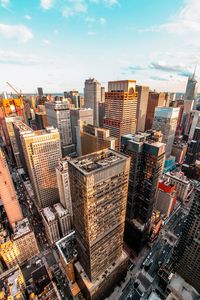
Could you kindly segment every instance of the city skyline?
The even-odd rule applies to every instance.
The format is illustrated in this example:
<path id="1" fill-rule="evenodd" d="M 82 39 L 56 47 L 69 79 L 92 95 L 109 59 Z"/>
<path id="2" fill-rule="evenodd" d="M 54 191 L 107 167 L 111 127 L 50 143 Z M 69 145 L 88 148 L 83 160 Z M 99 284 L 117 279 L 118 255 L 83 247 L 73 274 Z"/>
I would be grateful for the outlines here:
<path id="1" fill-rule="evenodd" d="M 200 4 L 198 0 L 179 0 L 175 2 L 171 0 L 163 2 L 155 0 L 150 1 L 106 0 L 38 0 L 27 4 L 25 0 L 19 2 L 15 0 L 0 0 L 0 41 L 1 45 L 0 56 L 1 73 L 0 78 L 0 91 L 10 91 L 5 81 L 9 81 L 24 93 L 36 91 L 37 86 L 43 86 L 45 93 L 52 92 L 61 92 L 75 88 L 83 92 L 84 80 L 90 77 L 94 77 L 107 87 L 108 80 L 129 79 L 136 79 L 138 84 L 149 85 L 151 89 L 155 89 L 159 91 L 173 91 L 184 92 L 188 76 L 192 74 L 195 66 L 200 61 L 199 52 L 199 43 L 200 19 L 199 14 Z M 197 66 L 197 76 L 199 71 Z"/>

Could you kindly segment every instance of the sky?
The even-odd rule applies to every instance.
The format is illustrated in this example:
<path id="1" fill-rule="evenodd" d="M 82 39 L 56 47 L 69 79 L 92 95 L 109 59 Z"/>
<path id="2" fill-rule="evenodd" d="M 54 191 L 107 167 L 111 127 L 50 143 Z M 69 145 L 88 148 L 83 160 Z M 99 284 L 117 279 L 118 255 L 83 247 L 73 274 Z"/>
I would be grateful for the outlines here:
<path id="1" fill-rule="evenodd" d="M 37 87 L 42 86 L 45 93 L 52 92 L 60 92 L 77 89 L 82 93 L 85 79 L 92 77 L 97 78 L 106 88 L 108 80 L 135 79 L 139 85 L 149 85 L 151 89 L 159 91 L 184 92 L 188 77 L 193 71 L 197 63 L 197 76 L 200 72 L 200 0 L 52 0 L 0 0 L 0 91 L 11 91 L 5 82 L 9 82 L 24 93 L 36 91 Z"/>

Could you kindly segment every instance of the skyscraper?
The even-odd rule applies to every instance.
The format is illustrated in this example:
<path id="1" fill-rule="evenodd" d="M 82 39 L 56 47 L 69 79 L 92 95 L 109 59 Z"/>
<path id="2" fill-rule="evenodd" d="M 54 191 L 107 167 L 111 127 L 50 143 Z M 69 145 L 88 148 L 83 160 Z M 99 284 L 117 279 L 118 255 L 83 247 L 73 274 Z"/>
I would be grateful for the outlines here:
<path id="1" fill-rule="evenodd" d="M 59 99 L 61 100 L 56 100 L 49 102 L 45 102 L 45 103 L 47 122 L 49 126 L 54 126 L 54 128 L 58 128 L 58 130 L 60 134 L 61 144 L 63 156 L 65 156 L 74 151 L 74 148 L 72 144 L 72 132 L 71 127 L 70 114 L 69 105 L 67 100 Z"/>
<path id="2" fill-rule="evenodd" d="M 0 196 L 6 213 L 10 224 L 14 227 L 16 222 L 21 221 L 23 218 L 22 212 L 20 206 L 16 193 L 12 180 L 6 161 L 3 151 L 0 148 Z"/>
<path id="3" fill-rule="evenodd" d="M 192 195 L 192 203 L 186 223 L 179 241 L 175 249 L 173 257 L 175 262 L 175 271 L 179 274 L 200 293 L 200 235 L 199 231 L 200 225 L 200 183 L 198 183 L 195 188 Z"/>
<path id="4" fill-rule="evenodd" d="M 102 128 L 94 126 L 89 124 L 87 125 L 83 125 L 81 121 L 80 128 L 80 138 L 81 150 L 80 148 L 81 155 L 84 155 L 108 148 L 115 150 L 115 145 L 117 148 L 118 144 L 118 139 L 110 136 L 110 132 L 109 129 Z"/>
<path id="5" fill-rule="evenodd" d="M 64 208 L 68 210 L 72 220 L 73 214 L 71 198 L 70 183 L 69 178 L 68 165 L 69 157 L 65 157 L 65 158 L 60 159 L 58 165 L 56 169 L 56 173 L 58 186 L 59 191 L 60 201 Z"/>
<path id="6" fill-rule="evenodd" d="M 25 133 L 21 135 L 21 138 L 24 155 L 27 163 L 29 176 L 37 199 L 37 205 L 41 208 L 47 207 L 52 205 L 59 201 L 59 197 L 56 176 L 56 169 L 58 162 L 61 157 L 61 153 L 60 136 L 58 130 L 52 127 L 48 127 L 44 130 L 34 131 L 30 133 Z"/>
<path id="7" fill-rule="evenodd" d="M 125 218 L 129 171 L 130 165 L 130 159 L 123 155 L 112 150 L 105 150 L 80 157 L 69 161 L 69 169 L 74 221 L 74 226 L 76 233 L 78 256 L 80 263 L 86 274 L 86 279 L 82 279 L 90 294 L 90 299 L 94 299 L 91 294 L 98 293 L 99 287 L 103 288 L 107 285 L 106 281 L 112 273 L 118 269 L 125 259 L 123 251 L 123 239 Z"/>
<path id="8" fill-rule="evenodd" d="M 163 136 L 163 140 L 162 140 L 166 145 L 166 157 L 170 156 L 172 149 L 172 148 L 174 141 L 177 124 L 179 113 L 179 108 L 168 107 L 156 107 L 154 117 L 152 129 L 159 130 L 162 132 Z"/>
<path id="9" fill-rule="evenodd" d="M 95 79 L 93 78 L 91 79 L 92 78 L 85 80 L 84 95 L 84 107 L 93 109 L 93 116 L 94 124 L 95 126 L 99 126 L 99 104 L 101 101 L 101 84 Z"/>
<path id="10" fill-rule="evenodd" d="M 188 79 L 185 95 L 184 100 L 186 101 L 191 100 L 195 100 L 197 96 L 197 83 L 198 83 L 195 77 L 195 70 L 193 74 L 193 75 L 188 78 Z"/>
<path id="11" fill-rule="evenodd" d="M 147 86 L 140 86 L 136 85 L 136 90 L 138 94 L 137 112 L 137 117 L 136 115 L 137 121 L 137 131 L 145 131 L 145 124 L 147 109 L 149 94 L 149 87 Z"/>
<path id="12" fill-rule="evenodd" d="M 147 109 L 146 116 L 145 126 L 145 130 L 148 130 L 152 128 L 153 121 L 154 117 L 155 108 L 158 106 L 161 107 L 165 106 L 166 102 L 166 97 L 165 93 L 158 93 L 154 91 L 150 91 L 149 94 Z"/>
<path id="13" fill-rule="evenodd" d="M 154 132 L 152 133 L 143 133 L 136 135 L 131 135 L 131 134 L 122 136 L 121 143 L 122 152 L 131 157 L 131 163 L 129 179 L 128 200 L 127 204 L 125 234 L 125 241 L 138 252 L 140 251 L 147 237 L 147 233 L 150 226 L 152 213 L 155 202 L 156 193 L 159 180 L 162 174 L 164 162 L 165 150 L 165 144 L 158 141 L 159 139 Z"/>
<path id="14" fill-rule="evenodd" d="M 105 110 L 104 127 L 111 130 L 110 131 L 111 136 L 118 138 L 119 142 L 119 148 L 120 150 L 121 136 L 130 133 L 135 133 L 137 120 L 136 119 L 137 104 L 136 81 L 132 80 L 123 80 L 121 81 L 114 81 L 108 82 L 108 92 L 105 93 Z"/>
<path id="15" fill-rule="evenodd" d="M 72 138 L 73 142 L 76 146 L 77 143 L 76 134 L 76 128 L 79 124 L 79 121 L 81 121 L 85 124 L 93 124 L 94 122 L 93 110 L 90 108 L 81 108 L 79 109 L 71 109 L 70 112 L 71 123 L 72 131 Z"/>

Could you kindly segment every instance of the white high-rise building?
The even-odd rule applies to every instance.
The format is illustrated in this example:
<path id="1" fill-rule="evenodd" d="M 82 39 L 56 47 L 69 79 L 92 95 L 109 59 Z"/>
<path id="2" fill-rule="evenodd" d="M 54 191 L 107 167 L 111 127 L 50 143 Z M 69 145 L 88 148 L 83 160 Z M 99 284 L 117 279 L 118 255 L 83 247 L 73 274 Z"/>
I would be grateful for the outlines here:
<path id="1" fill-rule="evenodd" d="M 153 125 L 152 128 L 161 131 L 163 135 L 163 139 L 162 142 L 166 144 L 166 157 L 169 157 L 171 153 L 175 135 L 177 124 L 179 113 L 179 108 L 167 107 L 156 107 L 154 115 Z"/>
<path id="2" fill-rule="evenodd" d="M 70 113 L 68 101 L 65 99 L 60 99 L 62 100 L 57 100 L 49 102 L 45 102 L 45 106 L 46 112 L 47 122 L 49 126 L 54 126 L 54 128 L 58 128 L 58 130 L 60 134 L 61 144 L 63 156 L 64 156 L 74 151 L 74 147 L 72 143 L 72 134 L 70 117 Z"/>
<path id="3" fill-rule="evenodd" d="M 69 159 L 67 156 L 66 158 L 60 159 L 59 164 L 56 169 L 57 180 L 59 192 L 60 199 L 60 203 L 64 206 L 63 207 L 69 211 L 71 218 L 71 220 L 73 215 L 71 197 L 70 186 L 68 168 L 68 163 Z"/>
<path id="4" fill-rule="evenodd" d="M 47 207 L 59 202 L 59 198 L 58 187 L 56 177 L 56 168 L 61 157 L 61 153 L 60 136 L 58 130 L 51 127 L 47 127 L 46 130 L 40 130 L 27 133 L 26 132 L 21 134 L 22 147 L 27 164 L 29 176 L 37 199 L 37 205 L 41 208 Z"/>
<path id="5" fill-rule="evenodd" d="M 85 80 L 84 95 L 84 107 L 93 109 L 93 114 L 94 124 L 91 125 L 99 126 L 99 103 L 100 103 L 102 99 L 101 94 L 102 93 L 101 88 L 101 84 L 96 79 L 92 78 L 93 79 L 89 78 L 91 79 Z"/>

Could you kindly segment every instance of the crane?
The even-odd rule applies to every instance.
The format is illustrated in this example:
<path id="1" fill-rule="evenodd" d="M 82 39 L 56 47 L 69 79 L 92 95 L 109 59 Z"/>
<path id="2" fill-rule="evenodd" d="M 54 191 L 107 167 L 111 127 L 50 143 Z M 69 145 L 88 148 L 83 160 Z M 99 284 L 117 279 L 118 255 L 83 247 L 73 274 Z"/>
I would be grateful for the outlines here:
<path id="1" fill-rule="evenodd" d="M 13 92 L 17 93 L 15 94 L 21 98 L 23 95 L 22 96 L 21 91 L 20 89 L 20 93 L 8 82 L 6 82 L 11 89 L 15 91 Z"/>

